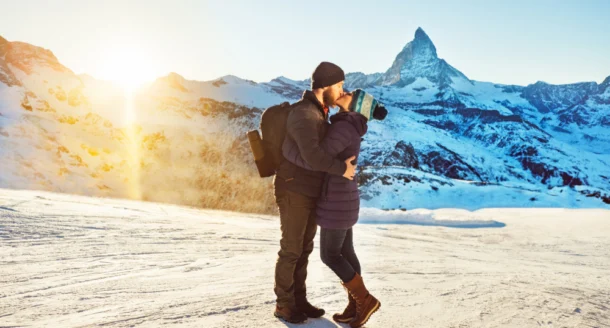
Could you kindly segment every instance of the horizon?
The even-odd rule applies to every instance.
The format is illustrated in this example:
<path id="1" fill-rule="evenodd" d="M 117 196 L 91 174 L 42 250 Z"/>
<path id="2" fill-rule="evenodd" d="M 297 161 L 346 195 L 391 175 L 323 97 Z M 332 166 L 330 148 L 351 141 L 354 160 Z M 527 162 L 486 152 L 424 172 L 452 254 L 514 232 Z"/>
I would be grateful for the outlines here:
<path id="1" fill-rule="evenodd" d="M 187 2 L 181 7 L 170 2 L 112 1 L 103 4 L 63 1 L 53 4 L 32 0 L 9 4 L 6 11 L 14 14 L 0 21 L 0 31 L 7 40 L 23 42 L 51 50 L 61 63 L 77 74 L 86 74 L 100 80 L 118 81 L 127 75 L 137 83 L 150 82 L 174 72 L 188 80 L 208 81 L 229 75 L 261 83 L 280 77 L 299 81 L 309 78 L 312 70 L 320 61 L 331 61 L 342 67 L 346 73 L 383 73 L 388 69 L 401 49 L 412 40 L 417 27 L 423 28 L 437 48 L 438 56 L 473 80 L 509 85 L 528 85 L 540 81 L 556 85 L 589 82 L 601 83 L 610 73 L 610 45 L 602 42 L 610 28 L 610 22 L 602 16 L 610 4 L 603 1 L 589 1 L 584 4 L 558 4 L 551 1 L 541 1 L 527 5 L 528 10 L 514 1 L 482 5 L 475 1 L 463 4 L 438 1 L 433 4 L 381 2 L 373 6 L 370 2 L 356 1 L 349 6 L 339 3 L 313 2 L 307 7 L 270 0 L 263 6 L 236 0 L 227 3 Z M 365 12 L 372 17 L 383 17 L 382 24 L 361 24 L 356 20 L 335 20 L 334 16 L 320 24 L 311 24 L 311 16 L 320 14 L 319 7 L 330 13 L 341 12 L 346 17 L 357 17 Z M 318 36 L 315 48 L 304 40 Z M 366 45 L 353 41 L 352 35 L 357 35 Z M 289 24 L 284 23 L 287 15 L 292 18 Z"/>

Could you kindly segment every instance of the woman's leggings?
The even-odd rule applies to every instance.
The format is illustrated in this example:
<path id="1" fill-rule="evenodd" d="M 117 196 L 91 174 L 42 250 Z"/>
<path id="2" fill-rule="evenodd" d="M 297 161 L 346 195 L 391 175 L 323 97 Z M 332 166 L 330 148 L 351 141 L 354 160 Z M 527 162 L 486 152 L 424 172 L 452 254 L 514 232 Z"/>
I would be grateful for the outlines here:
<path id="1" fill-rule="evenodd" d="M 320 251 L 322 260 L 345 284 L 354 278 L 356 273 L 361 274 L 361 269 L 360 264 L 355 252 L 353 244 L 353 232 L 352 227 L 346 230 L 342 229 L 331 229 L 321 228 L 320 237 Z"/>

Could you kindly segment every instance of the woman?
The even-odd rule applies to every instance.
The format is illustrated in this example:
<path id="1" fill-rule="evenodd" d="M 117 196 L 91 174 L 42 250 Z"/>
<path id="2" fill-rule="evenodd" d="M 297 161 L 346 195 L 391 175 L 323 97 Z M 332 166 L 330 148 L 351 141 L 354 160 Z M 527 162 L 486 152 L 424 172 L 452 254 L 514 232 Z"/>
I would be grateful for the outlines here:
<path id="1" fill-rule="evenodd" d="M 358 219 L 360 201 L 356 175 L 353 180 L 328 174 L 324 182 L 322 192 L 317 204 L 317 224 L 321 227 L 320 236 L 320 248 L 322 261 L 341 279 L 343 286 L 347 289 L 349 303 L 343 313 L 334 315 L 333 319 L 338 322 L 345 323 L 349 322 L 351 327 L 359 327 L 365 324 L 373 313 L 379 309 L 381 303 L 366 290 L 361 275 L 361 267 L 353 246 L 353 228 Z M 336 101 L 341 110 L 330 118 L 332 124 L 320 146 L 326 151 L 341 160 L 345 160 L 352 156 L 359 156 L 362 137 L 367 131 L 367 122 L 371 119 L 383 120 L 387 114 L 387 110 L 382 106 L 370 95 L 358 89 L 351 93 L 347 93 Z M 312 169 L 297 152 L 293 154 L 284 154 L 287 160 L 306 169 Z"/>

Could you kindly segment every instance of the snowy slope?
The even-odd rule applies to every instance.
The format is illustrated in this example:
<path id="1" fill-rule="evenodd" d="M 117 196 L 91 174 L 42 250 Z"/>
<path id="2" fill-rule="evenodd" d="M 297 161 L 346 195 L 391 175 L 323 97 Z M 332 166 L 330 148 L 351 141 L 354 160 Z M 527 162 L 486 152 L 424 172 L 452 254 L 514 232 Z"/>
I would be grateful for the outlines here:
<path id="1" fill-rule="evenodd" d="M 336 276 L 320 262 L 317 245 L 310 259 L 307 284 L 309 300 L 327 310 L 327 315 L 300 325 L 285 324 L 272 316 L 275 299 L 273 291 L 274 265 L 279 245 L 279 222 L 276 216 L 252 215 L 132 201 L 95 198 L 41 192 L 0 189 L 0 324 L 5 327 L 241 327 L 343 327 L 332 322 L 331 315 L 346 306 L 346 295 Z M 473 212 L 458 209 L 398 211 L 389 212 L 365 208 L 355 229 L 355 246 L 361 261 L 367 288 L 381 300 L 381 309 L 370 320 L 366 327 L 602 327 L 610 325 L 609 241 L 610 214 L 608 210 L 524 209 L 489 209 Z"/>
<path id="2" fill-rule="evenodd" d="M 260 115 L 260 110 L 235 103 L 235 96 L 225 100 L 222 96 L 238 94 L 242 103 L 263 102 L 267 95 L 269 104 L 289 99 L 236 78 L 225 77 L 231 84 L 186 81 L 176 74 L 172 74 L 133 94 L 128 94 L 115 84 L 85 75 L 76 75 L 60 64 L 50 51 L 35 46 L 7 41 L 0 47 L 2 68 L 8 72 L 0 85 L 0 155 L 3 159 L 0 174 L 0 187 L 38 189 L 92 195 L 143 199 L 202 206 L 236 208 L 236 204 L 244 205 L 244 211 L 269 211 L 272 197 L 262 197 L 249 202 L 234 198 L 240 182 L 251 192 L 268 188 L 268 183 L 254 177 L 253 168 L 244 169 L 245 150 L 243 136 L 246 131 L 255 127 L 252 118 Z M 192 94 L 175 89 L 182 83 L 198 92 Z M 221 178 L 225 182 L 229 188 L 218 182 Z M 241 172 L 234 174 L 239 164 Z M 215 94 L 216 89 L 224 91 Z M 227 172 L 232 174 L 227 180 Z"/>
<path id="3" fill-rule="evenodd" d="M 296 83 L 285 78 L 280 78 L 273 81 L 268 84 L 261 84 L 229 75 L 212 81 L 203 82 L 187 80 L 175 73 L 171 73 L 167 76 L 156 80 L 147 91 L 164 96 L 171 96 L 183 99 L 213 98 L 218 101 L 227 101 L 242 105 L 266 107 L 291 99 L 294 100 L 300 98 L 300 94 L 296 95 L 289 94 L 288 96 L 280 95 L 272 88 L 272 84 L 276 84 L 282 82 L 285 84 Z"/>

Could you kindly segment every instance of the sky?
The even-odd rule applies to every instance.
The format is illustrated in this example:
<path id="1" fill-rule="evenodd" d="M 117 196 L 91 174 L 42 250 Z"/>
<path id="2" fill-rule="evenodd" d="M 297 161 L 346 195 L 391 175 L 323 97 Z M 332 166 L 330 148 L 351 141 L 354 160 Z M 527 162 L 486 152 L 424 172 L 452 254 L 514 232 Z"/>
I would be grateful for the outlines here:
<path id="1" fill-rule="evenodd" d="M 22 41 L 51 50 L 60 62 L 77 73 L 86 73 L 101 79 L 116 80 L 118 75 L 134 71 L 142 80 L 151 80 L 174 71 L 188 79 L 206 81 L 230 74 L 258 82 L 268 81 L 279 76 L 300 80 L 309 77 L 319 61 L 332 61 L 348 72 L 385 72 L 406 43 L 412 40 L 416 29 L 421 26 L 435 44 L 439 56 L 474 80 L 508 84 L 526 85 L 538 81 L 559 84 L 589 81 L 602 82 L 610 73 L 610 1 L 603 0 L 563 1 L 529 0 L 493 1 L 386 1 L 382 0 L 316 1 L 260 0 L 176 1 L 66 1 L 0 0 L 0 36 L 10 41 Z"/>

